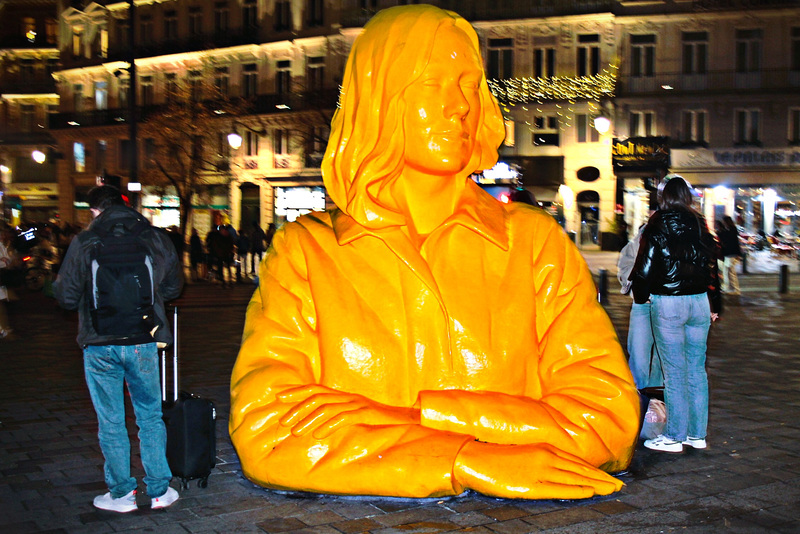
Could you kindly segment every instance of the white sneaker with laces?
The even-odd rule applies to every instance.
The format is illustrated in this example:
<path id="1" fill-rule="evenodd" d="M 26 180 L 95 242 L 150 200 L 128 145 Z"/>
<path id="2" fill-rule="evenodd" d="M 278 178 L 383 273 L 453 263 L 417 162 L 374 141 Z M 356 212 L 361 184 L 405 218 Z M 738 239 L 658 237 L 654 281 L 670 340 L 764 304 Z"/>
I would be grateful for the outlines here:
<path id="1" fill-rule="evenodd" d="M 690 446 L 696 449 L 703 449 L 707 448 L 707 444 L 705 438 L 694 438 L 690 436 L 686 436 L 688 438 L 681 443 L 684 445 Z"/>
<path id="2" fill-rule="evenodd" d="M 675 441 L 668 438 L 661 434 L 655 438 L 644 442 L 645 447 L 653 450 L 667 452 L 683 452 L 683 443 L 680 441 Z"/>
<path id="3" fill-rule="evenodd" d="M 174 489 L 169 486 L 167 490 L 161 497 L 156 497 L 151 499 L 151 509 L 160 509 L 168 507 L 172 504 L 179 499 L 179 493 Z"/>
<path id="4" fill-rule="evenodd" d="M 136 490 L 133 490 L 121 498 L 113 498 L 110 492 L 100 496 L 95 497 L 93 504 L 95 507 L 100 509 L 122 513 L 126 513 L 134 511 L 138 509 L 136 502 Z"/>

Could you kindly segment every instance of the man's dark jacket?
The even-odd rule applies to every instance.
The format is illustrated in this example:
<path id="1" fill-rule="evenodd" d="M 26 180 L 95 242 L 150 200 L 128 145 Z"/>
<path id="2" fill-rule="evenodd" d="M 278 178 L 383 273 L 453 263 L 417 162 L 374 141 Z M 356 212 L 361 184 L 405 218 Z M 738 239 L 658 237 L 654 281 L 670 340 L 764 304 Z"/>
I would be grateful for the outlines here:
<path id="1" fill-rule="evenodd" d="M 129 229 L 140 220 L 146 221 L 142 215 L 128 207 L 115 205 L 104 210 L 92 223 L 87 230 L 80 233 L 72 240 L 58 274 L 54 289 L 56 299 L 63 308 L 71 310 L 79 309 L 79 329 L 77 341 L 80 346 L 93 345 L 129 345 L 156 341 L 167 343 L 172 342 L 172 334 L 163 303 L 179 296 L 183 286 L 183 274 L 175 248 L 166 232 L 150 226 L 139 235 L 147 247 L 153 263 L 153 284 L 156 289 L 154 307 L 157 328 L 154 338 L 148 335 L 137 337 L 101 336 L 95 331 L 92 323 L 90 310 L 91 292 L 91 252 L 100 239 L 93 230 L 97 228 L 107 230 L 120 223 Z"/>
<path id="2" fill-rule="evenodd" d="M 707 228 L 704 219 L 694 212 L 687 209 L 676 208 L 656 211 L 648 222 L 643 232 L 639 250 L 631 277 L 635 302 L 641 304 L 646 302 L 651 294 L 672 296 L 708 293 L 712 312 L 719 313 L 721 309 L 721 301 L 716 260 L 718 244 Z"/>

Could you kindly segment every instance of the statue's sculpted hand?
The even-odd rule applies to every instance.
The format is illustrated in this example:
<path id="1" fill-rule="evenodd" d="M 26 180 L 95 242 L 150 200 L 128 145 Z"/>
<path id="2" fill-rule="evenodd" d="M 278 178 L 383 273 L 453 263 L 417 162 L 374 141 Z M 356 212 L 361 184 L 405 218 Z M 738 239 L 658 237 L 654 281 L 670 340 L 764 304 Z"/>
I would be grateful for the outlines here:
<path id="1" fill-rule="evenodd" d="M 577 499 L 609 494 L 620 490 L 624 484 L 619 480 L 592 466 L 578 457 L 546 444 L 518 446 L 502 445 L 473 441 L 464 446 L 457 457 L 454 471 L 455 481 L 465 489 L 471 489 L 484 494 L 507 498 L 542 499 Z"/>
<path id="2" fill-rule="evenodd" d="M 323 386 L 309 385 L 290 389 L 278 395 L 279 401 L 296 404 L 280 419 L 280 424 L 291 428 L 292 434 L 300 436 L 311 432 L 316 439 L 324 439 L 339 429 L 355 424 L 378 425 L 420 424 L 420 409 L 389 406 L 379 403 L 361 395 L 335 391 Z"/>

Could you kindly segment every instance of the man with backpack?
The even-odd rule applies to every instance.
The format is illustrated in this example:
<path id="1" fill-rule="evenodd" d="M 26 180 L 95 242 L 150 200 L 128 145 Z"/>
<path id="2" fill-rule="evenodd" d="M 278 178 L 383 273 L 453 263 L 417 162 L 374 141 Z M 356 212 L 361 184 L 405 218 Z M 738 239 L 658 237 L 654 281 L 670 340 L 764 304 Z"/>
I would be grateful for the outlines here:
<path id="1" fill-rule="evenodd" d="M 97 414 L 99 442 L 105 459 L 105 480 L 110 492 L 94 498 L 94 506 L 100 509 L 124 513 L 136 510 L 136 478 L 131 476 L 130 445 L 125 420 L 125 404 L 123 384 L 127 385 L 139 429 L 141 459 L 145 472 L 144 480 L 153 509 L 168 507 L 179 498 L 178 492 L 168 486 L 172 476 L 166 457 L 166 431 L 162 417 L 157 344 L 172 342 L 172 336 L 163 301 L 176 298 L 182 290 L 183 276 L 175 248 L 166 233 L 154 227 L 138 212 L 126 206 L 118 188 L 105 185 L 91 190 L 87 196 L 94 221 L 72 241 L 63 262 L 54 288 L 55 295 L 62 308 L 79 310 L 79 329 L 77 340 L 83 350 L 86 381 Z"/>

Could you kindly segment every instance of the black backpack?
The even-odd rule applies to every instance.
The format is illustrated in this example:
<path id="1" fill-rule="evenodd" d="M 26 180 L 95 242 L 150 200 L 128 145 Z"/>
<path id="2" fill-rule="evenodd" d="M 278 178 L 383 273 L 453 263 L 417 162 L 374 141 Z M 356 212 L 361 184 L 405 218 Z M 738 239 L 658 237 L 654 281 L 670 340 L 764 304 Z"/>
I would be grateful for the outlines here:
<path id="1" fill-rule="evenodd" d="M 91 252 L 91 299 L 90 306 L 92 322 L 96 332 L 103 336 L 116 336 L 122 338 L 135 337 L 151 332 L 155 326 L 154 299 L 155 289 L 152 257 L 139 234 L 151 226 L 145 221 L 139 220 L 130 228 L 126 228 L 121 222 L 106 230 L 97 228 L 91 229 L 100 239 Z"/>

